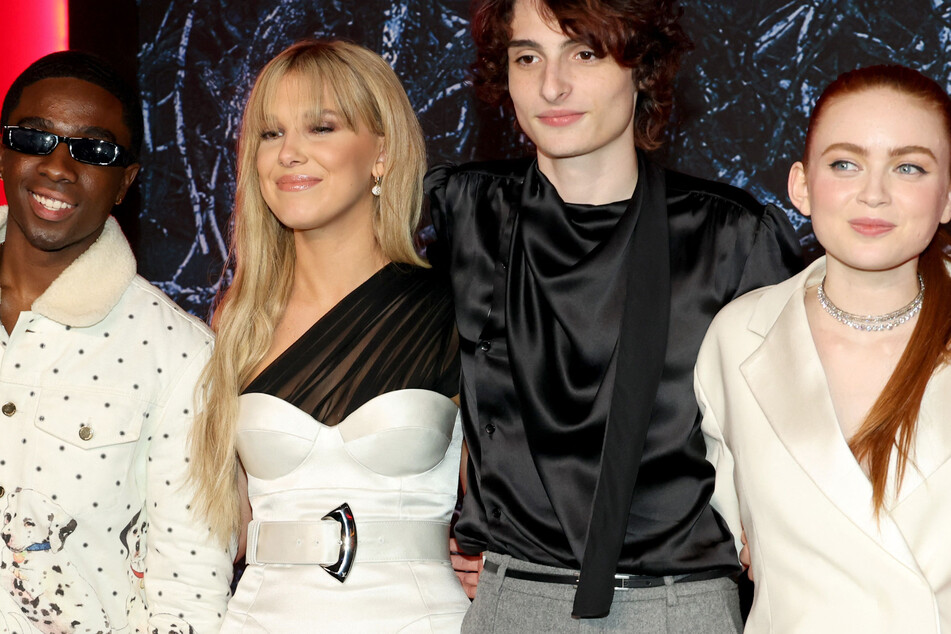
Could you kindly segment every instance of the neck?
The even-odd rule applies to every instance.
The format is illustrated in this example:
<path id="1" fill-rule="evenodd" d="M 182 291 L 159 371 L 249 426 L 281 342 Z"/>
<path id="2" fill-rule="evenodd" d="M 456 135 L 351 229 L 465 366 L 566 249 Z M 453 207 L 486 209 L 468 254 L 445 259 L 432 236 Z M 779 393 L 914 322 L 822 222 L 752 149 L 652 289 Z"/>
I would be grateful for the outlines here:
<path id="1" fill-rule="evenodd" d="M 16 312 L 27 310 L 39 296 L 43 294 L 52 283 L 81 253 L 59 251 L 47 252 L 31 246 L 17 229 L 15 223 L 10 222 L 7 226 L 7 234 L 0 253 L 0 296 L 6 313 L 9 305 L 16 304 Z"/>
<path id="2" fill-rule="evenodd" d="M 895 268 L 883 271 L 866 271 L 852 268 L 830 257 L 827 260 L 827 269 L 824 290 L 829 299 L 841 310 L 860 315 L 881 315 L 897 310 L 905 306 L 915 298 L 919 291 L 919 285 L 917 269 L 918 259 L 915 258 Z"/>
<path id="3" fill-rule="evenodd" d="M 628 199 L 632 197 L 638 178 L 638 172 L 636 151 L 632 143 L 612 153 L 603 152 L 565 158 L 555 158 L 539 153 L 538 158 L 539 169 L 551 182 L 562 199 L 567 203 L 600 205 Z"/>
<path id="4" fill-rule="evenodd" d="M 365 231 L 354 232 L 346 236 L 319 236 L 295 234 L 295 269 L 291 297 L 297 301 L 331 307 L 388 263 L 372 232 L 369 228 Z"/>

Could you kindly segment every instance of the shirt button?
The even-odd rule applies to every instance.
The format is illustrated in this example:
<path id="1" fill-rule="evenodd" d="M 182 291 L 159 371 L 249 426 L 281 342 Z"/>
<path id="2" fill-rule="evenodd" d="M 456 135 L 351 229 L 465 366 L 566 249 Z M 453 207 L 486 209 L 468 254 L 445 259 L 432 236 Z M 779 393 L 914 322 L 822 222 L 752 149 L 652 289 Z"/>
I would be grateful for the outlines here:
<path id="1" fill-rule="evenodd" d="M 502 514 L 501 510 L 497 507 L 493 508 L 491 513 L 492 513 L 493 518 L 498 519 L 500 518 Z"/>
<path id="2" fill-rule="evenodd" d="M 485 426 L 485 431 L 490 435 L 491 435 L 495 432 L 496 428 L 495 424 L 490 423 Z"/>
<path id="3" fill-rule="evenodd" d="M 9 417 L 13 416 L 16 412 L 16 408 L 15 404 L 11 402 L 6 402 L 0 409 L 5 416 Z"/>
<path id="4" fill-rule="evenodd" d="M 86 441 L 90 440 L 94 436 L 93 431 L 91 427 L 86 425 L 82 425 L 79 430 L 78 434 L 81 440 Z"/>
<path id="5" fill-rule="evenodd" d="M 487 340 L 480 340 L 479 345 L 480 349 L 485 352 L 489 351 L 491 347 L 491 342 Z"/>

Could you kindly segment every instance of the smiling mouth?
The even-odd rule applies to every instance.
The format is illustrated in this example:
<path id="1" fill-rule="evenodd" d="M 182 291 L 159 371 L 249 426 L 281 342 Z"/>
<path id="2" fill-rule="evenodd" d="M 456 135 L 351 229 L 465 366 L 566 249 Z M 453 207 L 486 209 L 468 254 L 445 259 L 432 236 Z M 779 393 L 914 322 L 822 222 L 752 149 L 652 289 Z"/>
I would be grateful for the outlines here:
<path id="1" fill-rule="evenodd" d="M 849 221 L 850 226 L 859 234 L 872 237 L 884 234 L 889 232 L 895 228 L 894 224 L 889 222 L 875 219 L 863 219 Z"/>
<path id="2" fill-rule="evenodd" d="M 281 191 L 288 192 L 297 192 L 307 190 L 321 183 L 322 179 L 314 177 L 304 176 L 295 176 L 291 177 L 282 177 L 276 181 L 277 188 Z"/>
<path id="3" fill-rule="evenodd" d="M 44 196 L 31 191 L 30 194 L 41 206 L 50 211 L 61 211 L 75 207 L 75 205 L 56 199 Z"/>

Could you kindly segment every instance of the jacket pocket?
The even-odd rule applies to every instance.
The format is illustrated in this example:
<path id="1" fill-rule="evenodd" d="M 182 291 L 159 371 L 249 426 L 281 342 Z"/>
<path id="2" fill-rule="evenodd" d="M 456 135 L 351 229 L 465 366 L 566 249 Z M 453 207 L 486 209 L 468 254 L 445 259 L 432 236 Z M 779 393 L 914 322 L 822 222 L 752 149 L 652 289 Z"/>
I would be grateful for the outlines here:
<path id="1" fill-rule="evenodd" d="M 149 413 L 149 404 L 120 394 L 110 393 L 92 393 L 79 390 L 72 391 L 68 389 L 44 389 L 38 401 L 35 418 L 36 427 L 56 438 L 77 448 L 90 450 L 131 443 L 138 440 L 143 424 Z"/>

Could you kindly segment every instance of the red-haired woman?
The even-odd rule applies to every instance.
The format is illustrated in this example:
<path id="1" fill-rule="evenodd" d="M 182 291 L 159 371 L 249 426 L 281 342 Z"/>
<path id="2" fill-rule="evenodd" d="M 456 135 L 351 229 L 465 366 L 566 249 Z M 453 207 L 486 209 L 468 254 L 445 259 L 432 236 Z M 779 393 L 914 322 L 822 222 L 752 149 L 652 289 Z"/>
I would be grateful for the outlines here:
<path id="1" fill-rule="evenodd" d="M 756 575 L 756 592 L 747 632 L 951 632 L 951 474 L 951 279 L 946 224 L 951 218 L 951 100 L 939 86 L 915 71 L 895 65 L 848 71 L 827 88 L 816 105 L 809 126 L 803 159 L 791 168 L 788 193 L 799 210 L 812 219 L 814 231 L 827 254 L 802 273 L 777 286 L 755 291 L 728 305 L 714 321 L 702 347 L 696 371 L 696 389 L 703 411 L 709 458 L 718 468 L 714 504 L 738 536 L 745 527 Z"/>

